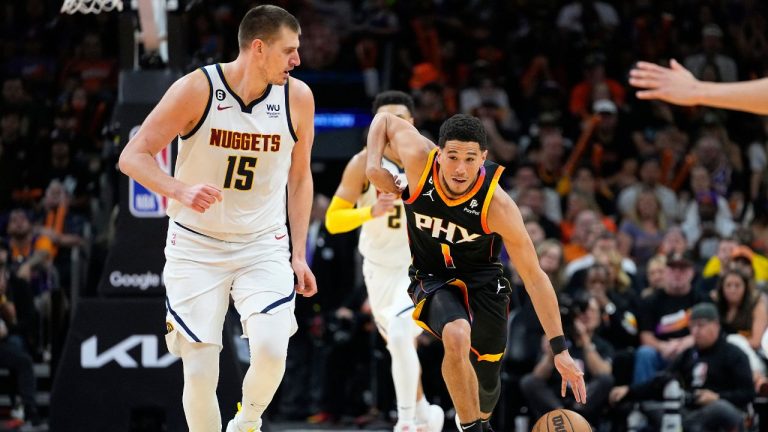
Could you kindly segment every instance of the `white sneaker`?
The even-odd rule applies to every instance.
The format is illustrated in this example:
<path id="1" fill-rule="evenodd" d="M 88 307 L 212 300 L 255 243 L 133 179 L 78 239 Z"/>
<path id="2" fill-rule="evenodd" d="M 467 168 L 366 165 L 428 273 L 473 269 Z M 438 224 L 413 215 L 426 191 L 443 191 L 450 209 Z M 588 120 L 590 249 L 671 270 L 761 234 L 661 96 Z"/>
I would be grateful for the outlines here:
<path id="1" fill-rule="evenodd" d="M 445 418 L 445 414 L 443 410 L 440 406 L 432 403 L 429 407 L 428 417 L 426 422 L 427 426 L 427 432 L 442 432 L 444 424 Z"/>
<path id="2" fill-rule="evenodd" d="M 229 421 L 227 425 L 226 432 L 261 432 L 261 427 L 262 423 L 261 418 L 257 423 L 256 427 L 251 427 L 246 430 L 244 430 L 237 426 L 237 420 L 239 417 L 241 409 L 241 403 L 238 402 L 238 408 L 237 412 L 233 418 L 233 419 Z"/>
<path id="3" fill-rule="evenodd" d="M 394 428 L 394 432 L 416 432 L 419 430 L 413 422 L 402 422 L 398 421 Z"/>

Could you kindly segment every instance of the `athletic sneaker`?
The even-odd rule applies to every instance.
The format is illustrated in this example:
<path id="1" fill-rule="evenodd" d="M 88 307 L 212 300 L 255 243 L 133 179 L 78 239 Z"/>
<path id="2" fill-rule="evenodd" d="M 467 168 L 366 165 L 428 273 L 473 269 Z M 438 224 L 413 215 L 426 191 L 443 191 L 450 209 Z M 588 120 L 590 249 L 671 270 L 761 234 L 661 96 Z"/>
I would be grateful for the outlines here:
<path id="1" fill-rule="evenodd" d="M 433 404 L 429 406 L 427 422 L 427 432 L 442 432 L 444 424 L 445 418 L 445 414 L 442 408 L 439 405 Z"/>
<path id="2" fill-rule="evenodd" d="M 398 421 L 394 428 L 394 432 L 421 432 L 419 428 L 415 427 L 417 426 L 412 422 L 400 422 Z"/>
<path id="3" fill-rule="evenodd" d="M 261 432 L 261 427 L 263 421 L 259 420 L 256 427 L 251 427 L 246 430 L 240 429 L 236 424 L 240 414 L 242 407 L 241 403 L 238 402 L 237 407 L 237 412 L 233 418 L 233 419 L 229 421 L 227 425 L 226 432 Z"/>

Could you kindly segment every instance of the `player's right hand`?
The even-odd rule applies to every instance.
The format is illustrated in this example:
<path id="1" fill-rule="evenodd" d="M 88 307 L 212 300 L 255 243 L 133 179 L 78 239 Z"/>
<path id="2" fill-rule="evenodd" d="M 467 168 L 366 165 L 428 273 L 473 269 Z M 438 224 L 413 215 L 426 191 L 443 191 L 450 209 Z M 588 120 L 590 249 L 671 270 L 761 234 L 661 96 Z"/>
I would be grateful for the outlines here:
<path id="1" fill-rule="evenodd" d="M 570 386 L 577 403 L 585 404 L 587 399 L 586 390 L 586 385 L 584 379 L 584 373 L 574 361 L 567 350 L 565 350 L 554 356 L 554 360 L 555 366 L 562 378 L 561 391 L 561 396 L 565 398 L 567 386 Z"/>
<path id="2" fill-rule="evenodd" d="M 396 198 L 396 195 L 391 193 L 381 193 L 377 198 L 377 202 L 373 206 L 371 210 L 371 215 L 375 218 L 386 214 L 390 212 L 394 207 L 394 202 Z"/>
<path id="3" fill-rule="evenodd" d="M 196 184 L 185 188 L 180 195 L 178 200 L 184 205 L 200 213 L 204 213 L 214 203 L 222 201 L 223 197 L 220 189 L 210 184 Z"/>
<path id="4" fill-rule="evenodd" d="M 366 175 L 370 181 L 378 191 L 385 193 L 400 194 L 401 189 L 396 182 L 397 178 L 389 171 L 382 167 L 368 167 L 366 170 Z"/>
<path id="5" fill-rule="evenodd" d="M 638 62 L 630 72 L 629 84 L 642 90 L 637 92 L 637 98 L 642 99 L 657 99 L 675 104 L 688 106 L 696 104 L 699 91 L 697 87 L 698 81 L 691 72 L 686 69 L 672 58 L 669 68 L 647 62 Z"/>

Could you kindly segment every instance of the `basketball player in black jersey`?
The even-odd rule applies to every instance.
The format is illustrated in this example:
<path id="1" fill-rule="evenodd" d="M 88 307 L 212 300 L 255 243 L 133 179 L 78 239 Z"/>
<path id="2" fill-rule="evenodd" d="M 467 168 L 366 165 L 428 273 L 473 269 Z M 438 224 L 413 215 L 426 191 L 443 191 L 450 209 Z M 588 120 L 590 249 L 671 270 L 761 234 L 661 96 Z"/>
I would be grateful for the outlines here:
<path id="1" fill-rule="evenodd" d="M 445 121 L 440 130 L 438 147 L 418 133 L 413 125 L 391 114 L 382 113 L 375 116 L 369 131 L 366 174 L 379 191 L 403 194 L 412 257 L 410 295 L 416 306 L 413 317 L 420 326 L 442 340 L 445 352 L 442 373 L 457 412 L 462 432 L 479 432 L 489 430 L 488 420 L 498 400 L 500 389 L 500 364 L 506 345 L 510 284 L 503 276 L 499 255 L 502 240 L 509 253 L 513 264 L 524 282 L 554 353 L 555 365 L 562 377 L 562 396 L 570 384 L 577 402 L 586 402 L 586 392 L 583 374 L 569 354 L 563 332 L 556 295 L 549 279 L 542 270 L 516 204 L 497 184 L 503 167 L 487 160 L 487 134 L 478 118 L 457 114 Z M 392 174 L 381 166 L 383 151 L 388 145 L 404 164 L 408 187 L 402 190 Z"/>

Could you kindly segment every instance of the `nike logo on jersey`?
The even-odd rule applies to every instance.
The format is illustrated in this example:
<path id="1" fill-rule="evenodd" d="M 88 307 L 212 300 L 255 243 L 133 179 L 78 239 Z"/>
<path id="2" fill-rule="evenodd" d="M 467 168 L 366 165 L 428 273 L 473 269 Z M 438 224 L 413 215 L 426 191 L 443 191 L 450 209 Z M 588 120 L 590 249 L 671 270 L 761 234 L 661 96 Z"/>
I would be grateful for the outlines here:
<path id="1" fill-rule="evenodd" d="M 219 104 L 218 106 L 217 104 L 217 109 L 218 111 L 222 111 L 233 107 L 234 106 L 227 106 L 223 107 Z"/>
<path id="2" fill-rule="evenodd" d="M 458 244 L 467 242 L 471 242 L 479 238 L 482 235 L 472 233 L 467 229 L 452 222 L 447 222 L 442 219 L 421 214 L 414 212 L 415 222 L 416 228 L 425 231 L 431 231 L 431 236 L 435 238 L 444 239 L 448 242 Z M 460 237 L 456 242 L 457 233 Z"/>
<path id="3" fill-rule="evenodd" d="M 283 234 L 281 235 L 275 235 L 275 239 L 278 240 L 280 240 L 284 238 L 288 234 Z"/>

